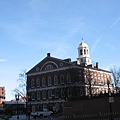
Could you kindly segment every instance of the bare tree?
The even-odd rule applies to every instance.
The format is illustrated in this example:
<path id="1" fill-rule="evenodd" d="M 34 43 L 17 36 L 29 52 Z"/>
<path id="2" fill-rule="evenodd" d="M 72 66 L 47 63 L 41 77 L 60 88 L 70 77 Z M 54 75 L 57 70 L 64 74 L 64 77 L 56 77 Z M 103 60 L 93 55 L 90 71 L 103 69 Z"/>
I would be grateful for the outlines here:
<path id="1" fill-rule="evenodd" d="M 114 83 L 116 92 L 117 92 L 117 91 L 120 86 L 120 68 L 116 68 L 115 66 L 111 68 L 110 71 L 111 71 Z"/>
<path id="2" fill-rule="evenodd" d="M 89 86 L 87 87 L 88 89 L 87 90 L 91 98 L 92 96 L 92 80 L 91 73 L 89 69 L 88 68 L 85 72 L 86 78 L 85 83 Z"/>
<path id="3" fill-rule="evenodd" d="M 17 87 L 12 91 L 16 94 L 20 94 L 18 95 L 20 96 L 22 100 L 26 101 L 27 97 L 26 96 L 26 89 L 27 81 L 26 74 L 26 70 L 23 70 L 19 75 L 19 77 L 17 81 L 18 83 L 18 87 Z"/>
<path id="4" fill-rule="evenodd" d="M 86 78 L 85 82 L 87 86 L 88 90 L 87 88 L 89 96 L 92 97 L 94 93 L 95 95 L 96 93 L 96 89 L 93 87 L 96 85 L 96 81 L 93 79 L 93 75 L 91 74 L 93 74 L 91 70 L 88 68 L 85 72 Z"/>

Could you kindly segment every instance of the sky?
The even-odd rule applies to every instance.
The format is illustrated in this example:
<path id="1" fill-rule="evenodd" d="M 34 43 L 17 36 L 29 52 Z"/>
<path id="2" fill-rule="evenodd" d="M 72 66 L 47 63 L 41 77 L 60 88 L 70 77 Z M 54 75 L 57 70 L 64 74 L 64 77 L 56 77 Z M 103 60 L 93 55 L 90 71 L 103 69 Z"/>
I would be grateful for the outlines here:
<path id="1" fill-rule="evenodd" d="M 19 74 L 24 70 L 28 71 L 35 65 L 39 62 L 46 57 L 47 53 L 51 53 L 51 56 L 62 59 L 71 58 L 72 61 L 75 61 L 78 56 L 78 52 L 77 49 L 83 38 L 84 42 L 88 44 L 90 50 L 90 54 L 93 64 L 96 62 L 99 62 L 99 68 L 109 70 L 111 66 L 120 66 L 120 53 L 119 55 L 120 47 L 120 6 L 120 0 L 0 0 L 0 86 L 5 86 L 6 92 L 6 100 L 10 100 L 15 98 L 14 96 L 13 90 L 18 86 L 18 82 Z"/>

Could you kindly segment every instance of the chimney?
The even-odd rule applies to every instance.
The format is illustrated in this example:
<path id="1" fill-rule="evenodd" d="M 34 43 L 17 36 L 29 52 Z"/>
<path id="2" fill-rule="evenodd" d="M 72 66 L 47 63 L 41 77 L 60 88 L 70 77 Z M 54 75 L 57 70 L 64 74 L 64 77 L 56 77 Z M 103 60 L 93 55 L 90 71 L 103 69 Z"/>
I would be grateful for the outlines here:
<path id="1" fill-rule="evenodd" d="M 47 57 L 50 57 L 50 53 L 47 53 Z"/>
<path id="2" fill-rule="evenodd" d="M 98 68 L 98 62 L 96 62 L 96 68 Z"/>

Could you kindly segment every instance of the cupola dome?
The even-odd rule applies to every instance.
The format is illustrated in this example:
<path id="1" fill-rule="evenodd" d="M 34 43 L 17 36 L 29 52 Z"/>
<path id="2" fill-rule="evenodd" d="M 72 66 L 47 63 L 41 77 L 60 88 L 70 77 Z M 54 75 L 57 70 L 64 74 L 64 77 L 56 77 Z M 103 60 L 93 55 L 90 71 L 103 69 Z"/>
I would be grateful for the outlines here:
<path id="1" fill-rule="evenodd" d="M 79 47 L 88 47 L 88 46 L 83 40 L 79 45 Z"/>
<path id="2" fill-rule="evenodd" d="M 79 44 L 78 49 L 78 54 L 77 63 L 82 65 L 83 64 L 88 65 L 92 64 L 91 61 L 90 55 L 89 52 L 89 46 L 83 41 Z"/>

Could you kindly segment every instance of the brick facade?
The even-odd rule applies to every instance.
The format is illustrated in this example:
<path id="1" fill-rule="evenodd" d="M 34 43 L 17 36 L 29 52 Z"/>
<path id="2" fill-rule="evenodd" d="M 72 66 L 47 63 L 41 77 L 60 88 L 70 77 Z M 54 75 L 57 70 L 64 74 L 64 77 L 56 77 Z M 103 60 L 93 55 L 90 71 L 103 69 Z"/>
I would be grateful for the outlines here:
<path id="1" fill-rule="evenodd" d="M 69 59 L 62 60 L 57 58 L 51 57 L 48 53 L 46 58 L 45 58 L 36 65 L 30 70 L 27 73 L 27 94 L 29 99 L 28 100 L 28 105 L 30 105 L 31 111 L 38 111 L 42 108 L 46 108 L 51 109 L 57 111 L 61 110 L 63 106 L 63 103 L 69 98 L 73 96 L 89 96 L 91 93 L 93 96 L 102 93 L 100 92 L 104 93 L 108 92 L 107 89 L 107 80 L 111 81 L 110 82 L 110 88 L 112 92 L 112 86 L 111 74 L 109 71 L 103 70 L 98 68 L 98 66 L 94 66 L 78 65 L 76 61 L 74 62 L 73 62 Z"/>

